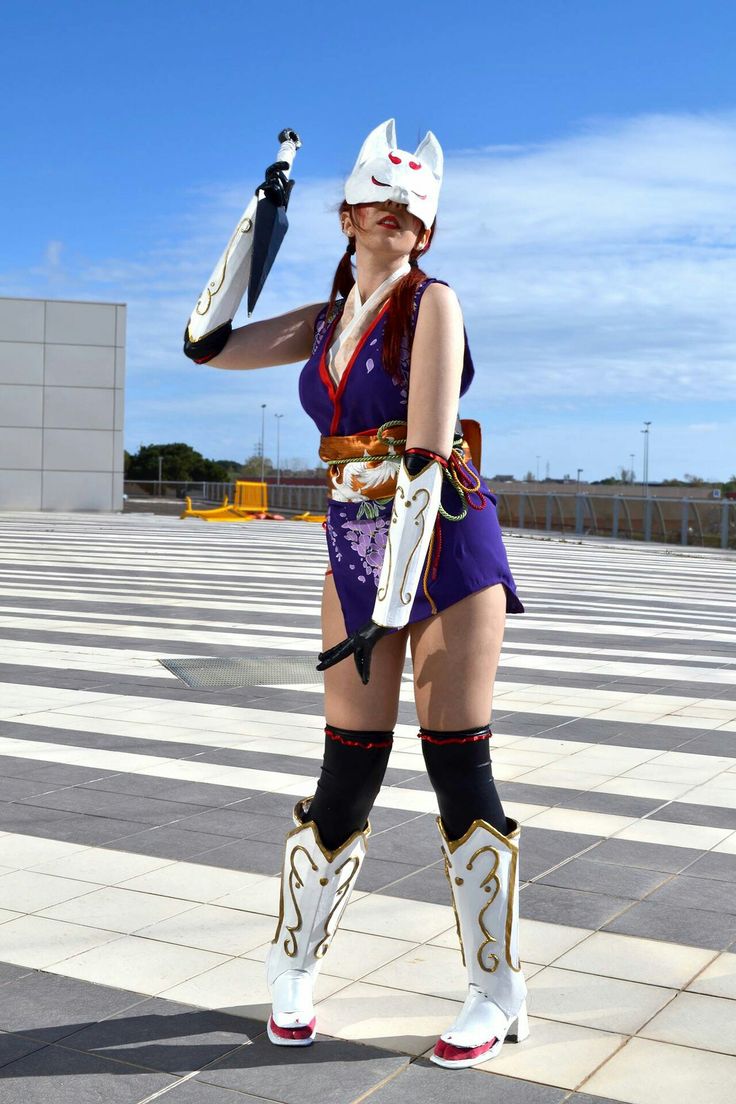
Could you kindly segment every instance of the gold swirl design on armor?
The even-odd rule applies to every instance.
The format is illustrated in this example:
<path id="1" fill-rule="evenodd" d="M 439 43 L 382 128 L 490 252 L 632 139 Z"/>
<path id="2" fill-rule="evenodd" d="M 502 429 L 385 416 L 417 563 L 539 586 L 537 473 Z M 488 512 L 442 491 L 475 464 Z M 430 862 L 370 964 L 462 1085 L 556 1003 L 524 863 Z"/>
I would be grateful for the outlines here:
<path id="1" fill-rule="evenodd" d="M 298 952 L 298 945 L 296 937 L 296 933 L 302 929 L 302 915 L 296 900 L 295 889 L 302 889 L 305 884 L 295 864 L 298 853 L 302 852 L 306 855 L 311 868 L 315 873 L 318 868 L 305 846 L 299 845 L 293 849 L 290 860 L 290 869 L 288 881 L 288 888 L 296 915 L 296 922 L 292 924 L 285 924 L 289 935 L 284 942 L 285 953 L 290 957 L 295 957 Z M 289 940 L 291 940 L 293 949 L 289 949 Z"/>
<path id="2" fill-rule="evenodd" d="M 213 298 L 221 289 L 224 283 L 228 264 L 236 238 L 242 234 L 248 233 L 251 229 L 253 224 L 251 218 L 247 217 L 241 220 L 228 243 L 219 277 L 213 277 L 203 292 L 195 307 L 195 313 L 202 317 L 209 311 Z"/>
<path id="3" fill-rule="evenodd" d="M 385 583 L 377 589 L 377 599 L 382 602 L 387 595 L 391 580 L 393 565 L 392 531 L 396 521 L 395 506 L 394 508 L 388 530 L 385 557 L 387 561 Z M 403 487 L 398 486 L 396 497 L 400 494 L 404 497 Z"/>
<path id="4" fill-rule="evenodd" d="M 501 888 L 497 872 L 500 861 L 500 854 L 494 847 L 487 845 L 476 850 L 466 864 L 466 869 L 471 872 L 474 863 L 483 853 L 490 852 L 494 858 L 493 866 L 480 884 L 479 888 L 484 889 L 490 894 L 489 899 L 478 914 L 478 924 L 485 938 L 479 947 L 477 953 L 477 960 L 481 968 L 486 972 L 494 973 L 499 964 L 499 957 L 493 952 L 489 953 L 488 957 L 492 965 L 487 965 L 484 959 L 484 950 L 493 943 L 497 943 L 497 939 L 490 933 L 485 925 L 484 916 L 495 900 Z"/>
<path id="5" fill-rule="evenodd" d="M 316 945 L 314 953 L 316 958 L 323 958 L 329 947 L 329 942 L 335 932 L 329 932 L 329 924 L 333 916 L 348 893 L 351 884 L 356 875 L 361 863 L 359 857 L 353 855 L 335 870 L 335 878 L 339 877 L 341 871 L 352 864 L 352 868 L 347 877 L 336 893 L 334 904 L 324 923 L 324 934 L 320 942 Z"/>

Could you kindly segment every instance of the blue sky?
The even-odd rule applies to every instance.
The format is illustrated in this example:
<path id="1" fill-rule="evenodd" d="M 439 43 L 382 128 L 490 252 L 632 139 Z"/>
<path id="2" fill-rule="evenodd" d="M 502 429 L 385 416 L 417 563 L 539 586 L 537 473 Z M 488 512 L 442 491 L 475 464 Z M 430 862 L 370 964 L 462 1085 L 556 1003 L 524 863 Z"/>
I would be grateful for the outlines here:
<path id="1" fill-rule="evenodd" d="M 342 248 L 334 207 L 364 135 L 379 122 L 395 115 L 400 145 L 411 149 L 430 127 L 446 149 L 446 172 L 436 239 L 424 267 L 454 285 L 461 300 L 478 373 L 462 411 L 483 421 L 487 472 L 545 469 L 599 478 L 634 460 L 640 472 L 642 422 L 652 421 L 650 474 L 653 479 L 690 472 L 724 477 L 736 470 L 736 71 L 736 6 L 729 0 L 586 0 L 366 6 L 284 0 L 279 6 L 227 1 L 208 7 L 185 0 L 2 3 L 3 167 L 1 178 L 0 294 L 125 301 L 129 304 L 126 445 L 184 439 L 209 455 L 245 458 L 259 436 L 261 402 L 267 402 L 266 452 L 274 452 L 274 413 L 282 413 L 282 456 L 305 460 L 316 455 L 317 433 L 298 407 L 296 365 L 240 375 L 192 366 L 178 351 L 186 319 L 250 192 L 275 152 L 275 134 L 288 124 L 302 135 L 287 237 L 254 319 L 325 298 Z"/>

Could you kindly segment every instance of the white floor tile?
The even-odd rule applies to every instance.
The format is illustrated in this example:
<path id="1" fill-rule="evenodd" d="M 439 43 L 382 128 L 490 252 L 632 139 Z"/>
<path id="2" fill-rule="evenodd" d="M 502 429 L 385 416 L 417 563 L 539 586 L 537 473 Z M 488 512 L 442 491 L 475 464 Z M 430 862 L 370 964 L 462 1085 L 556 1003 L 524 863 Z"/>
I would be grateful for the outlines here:
<path id="1" fill-rule="evenodd" d="M 696 1101 L 703 1104 L 733 1104 L 733 1087 L 736 1082 L 736 1058 L 636 1037 L 580 1087 L 580 1091 L 634 1104 L 692 1104 Z"/>

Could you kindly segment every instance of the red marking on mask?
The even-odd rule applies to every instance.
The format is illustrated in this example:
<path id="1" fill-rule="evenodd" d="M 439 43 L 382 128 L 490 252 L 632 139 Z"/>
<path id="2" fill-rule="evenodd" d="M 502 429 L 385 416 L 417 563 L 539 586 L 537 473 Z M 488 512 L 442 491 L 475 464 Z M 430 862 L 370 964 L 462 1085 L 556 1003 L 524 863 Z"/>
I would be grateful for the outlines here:
<path id="1" fill-rule="evenodd" d="M 410 161 L 408 166 L 412 169 L 417 170 L 422 168 L 421 163 Z"/>
<path id="2" fill-rule="evenodd" d="M 372 176 L 371 179 L 372 183 L 373 183 L 378 186 L 385 187 L 389 187 L 390 185 L 386 183 L 378 181 L 375 177 L 376 176 Z"/>
<path id="3" fill-rule="evenodd" d="M 394 164 L 401 164 L 401 158 L 390 152 L 388 155 L 390 161 Z"/>

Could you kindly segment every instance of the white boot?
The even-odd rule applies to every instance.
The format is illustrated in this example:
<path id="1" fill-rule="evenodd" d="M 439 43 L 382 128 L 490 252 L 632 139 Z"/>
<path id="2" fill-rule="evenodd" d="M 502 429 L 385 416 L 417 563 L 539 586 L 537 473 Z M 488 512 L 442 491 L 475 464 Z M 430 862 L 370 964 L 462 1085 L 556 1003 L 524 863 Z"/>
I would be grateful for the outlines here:
<path id="1" fill-rule="evenodd" d="M 431 1059 L 434 1063 L 449 1068 L 469 1067 L 488 1060 L 500 1051 L 505 1038 L 518 1043 L 528 1036 L 526 1000 L 527 987 L 521 969 L 518 948 L 518 845 L 520 830 L 519 823 L 507 817 L 508 836 L 503 835 L 483 820 L 475 820 L 459 840 L 449 841 L 441 819 L 437 817 L 447 875 L 451 888 L 463 959 L 468 975 L 468 994 L 456 1020 L 438 1041 Z"/>
<path id="2" fill-rule="evenodd" d="M 293 814 L 296 827 L 287 836 L 282 876 L 278 924 L 266 961 L 267 975 L 273 1006 L 267 1029 L 269 1040 L 278 1045 L 303 1046 L 311 1044 L 316 1034 L 316 1019 L 313 1002 L 313 988 L 321 965 L 348 901 L 366 853 L 366 841 L 371 829 L 368 822 L 363 830 L 355 832 L 338 848 L 330 853 L 322 844 L 316 824 L 305 820 L 312 797 L 297 801 Z"/>

